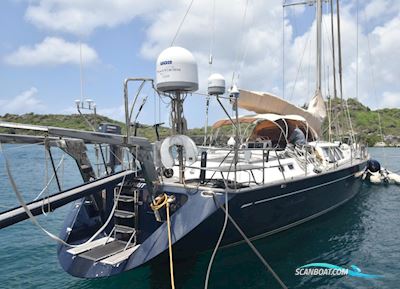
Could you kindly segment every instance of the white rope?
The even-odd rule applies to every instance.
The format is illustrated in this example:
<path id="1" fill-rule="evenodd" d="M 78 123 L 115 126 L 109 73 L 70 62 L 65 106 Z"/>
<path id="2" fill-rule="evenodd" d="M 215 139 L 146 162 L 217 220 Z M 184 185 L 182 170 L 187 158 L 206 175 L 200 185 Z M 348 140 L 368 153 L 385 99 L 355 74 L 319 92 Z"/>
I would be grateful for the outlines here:
<path id="1" fill-rule="evenodd" d="M 20 204 L 24 209 L 26 213 L 29 217 L 30 219 L 33 223 L 35 225 L 39 228 L 52 239 L 64 244 L 64 245 L 68 245 L 65 241 L 61 239 L 57 236 L 48 231 L 43 227 L 41 226 L 37 220 L 33 215 L 27 206 L 25 201 L 22 195 L 19 191 L 17 187 L 16 183 L 11 173 L 10 168 L 9 162 L 3 150 L 1 142 L 0 144 L 0 150 L 3 155 L 5 162 L 6 171 L 10 181 L 12 187 Z"/>
<path id="2" fill-rule="evenodd" d="M 287 289 L 287 287 L 276 273 L 261 254 L 252 243 L 238 225 L 235 221 L 230 215 L 228 210 L 228 206 L 227 191 L 225 191 L 225 206 L 219 206 L 224 211 L 225 215 L 225 219 L 223 229 L 221 233 L 216 246 L 212 255 L 207 272 L 206 278 L 205 285 L 204 289 L 208 289 L 208 281 L 212 263 L 219 245 L 222 239 L 227 223 L 228 218 L 252 250 L 271 274 L 272 274 L 275 279 L 283 289 Z M 215 202 L 215 193 L 213 193 L 213 198 Z"/>
<path id="3" fill-rule="evenodd" d="M 4 150 L 4 151 L 8 151 L 15 150 L 28 147 L 33 146 L 44 144 L 44 142 L 42 141 L 40 142 L 34 143 L 22 145 L 20 146 L 15 146 L 5 149 Z"/>
<path id="4" fill-rule="evenodd" d="M 221 205 L 221 209 L 227 214 L 229 219 L 246 242 L 259 259 L 267 269 L 273 276 L 275 279 L 283 289 L 287 289 L 287 287 L 276 273 L 261 254 L 252 243 L 241 229 L 239 226 L 231 216 L 227 213 L 225 209 Z"/>
<path id="5" fill-rule="evenodd" d="M 124 176 L 117 196 L 117 200 L 116 200 L 108 218 L 101 228 L 90 238 L 85 242 L 81 244 L 75 245 L 69 244 L 57 236 L 47 230 L 37 221 L 36 217 L 32 214 L 25 201 L 22 195 L 18 189 L 15 181 L 11 173 L 9 161 L 4 152 L 0 141 L 0 153 L 2 153 L 5 161 L 5 165 L 6 171 L 13 189 L 20 204 L 21 205 L 31 221 L 35 225 L 42 231 L 52 239 L 66 246 L 73 247 L 78 247 L 89 243 L 95 239 L 108 225 L 112 218 L 115 210 L 117 206 L 119 197 L 122 190 L 123 185 L 125 181 L 126 175 Z"/>
<path id="6" fill-rule="evenodd" d="M 42 194 L 46 191 L 53 180 L 55 176 L 55 173 L 53 173 L 53 175 L 51 177 L 47 182 L 45 186 L 41 191 L 34 199 L 34 201 L 38 200 Z M 59 163 L 56 167 L 56 172 L 57 172 L 59 168 L 63 163 L 64 159 L 64 155 L 63 155 Z"/>
<path id="7" fill-rule="evenodd" d="M 209 278 L 211 271 L 212 265 L 217 252 L 221 242 L 227 226 L 228 220 L 228 214 L 229 210 L 228 201 L 228 197 L 227 190 L 225 190 L 225 208 L 226 208 L 225 212 L 225 216 L 223 226 L 221 230 L 221 232 L 217 242 L 210 259 L 207 269 L 207 271 L 205 279 L 204 289 L 206 289 L 208 288 Z"/>

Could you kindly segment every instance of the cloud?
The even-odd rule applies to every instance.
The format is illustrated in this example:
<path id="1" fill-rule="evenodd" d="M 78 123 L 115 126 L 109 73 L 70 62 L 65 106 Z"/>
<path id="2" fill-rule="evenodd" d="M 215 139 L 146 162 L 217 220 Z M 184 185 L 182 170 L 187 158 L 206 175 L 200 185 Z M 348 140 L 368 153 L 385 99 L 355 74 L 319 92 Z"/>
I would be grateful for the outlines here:
<path id="1" fill-rule="evenodd" d="M 192 8 L 174 44 L 189 49 L 196 57 L 199 67 L 200 90 L 205 91 L 207 77 L 210 72 L 218 72 L 225 76 L 229 86 L 233 71 L 239 78 L 238 83 L 240 87 L 254 90 L 269 91 L 282 96 L 284 89 L 286 98 L 297 104 L 301 105 L 311 99 L 315 88 L 315 22 L 309 19 L 314 16 L 315 6 L 307 6 L 286 9 L 285 21 L 282 25 L 282 0 L 221 0 L 215 2 L 215 29 L 212 24 L 212 1 L 194 1 Z M 358 97 L 372 108 L 381 107 L 381 97 L 386 93 L 400 91 L 400 83 L 396 80 L 400 72 L 400 57 L 395 57 L 400 49 L 400 39 L 397 35 L 400 28 L 400 1 L 390 0 L 380 1 L 361 1 L 359 11 L 359 48 L 357 54 L 356 33 L 357 29 L 355 1 L 344 1 L 341 7 L 341 22 L 343 62 L 343 79 L 344 97 L 356 97 L 357 69 L 359 73 Z M 148 60 L 154 61 L 159 53 L 169 46 L 179 24 L 191 0 L 179 0 L 163 1 L 149 0 L 145 1 L 133 0 L 98 1 L 94 0 L 81 1 L 77 0 L 31 0 L 25 14 L 26 19 L 38 27 L 57 32 L 63 32 L 79 35 L 89 35 L 95 30 L 101 28 L 113 28 L 140 18 L 144 33 L 144 38 L 139 55 Z M 330 16 L 326 8 L 330 4 L 324 4 L 323 31 L 323 95 L 332 94 L 332 65 L 330 41 Z M 204 106 L 204 98 L 194 96 L 190 101 L 194 107 Z M 285 30 L 285 64 L 283 68 L 282 60 L 282 30 L 283 26 Z M 208 63 L 211 42 L 212 44 L 213 64 L 211 68 Z M 202 112 L 196 110 L 193 118 L 203 117 Z M 246 3 L 248 3 L 246 20 L 242 21 Z M 284 87 L 282 86 L 284 70 Z"/>
<path id="2" fill-rule="evenodd" d="M 383 93 L 383 96 L 381 106 L 383 108 L 387 107 L 394 108 L 398 108 L 400 105 L 400 92 L 389 92 L 387 91 Z"/>
<path id="3" fill-rule="evenodd" d="M 1 114 L 10 113 L 19 114 L 31 112 L 44 112 L 45 106 L 40 100 L 37 96 L 39 90 L 35 87 L 32 87 L 24 91 L 18 95 L 10 99 L 0 99 L 0 110 Z"/>
<path id="4" fill-rule="evenodd" d="M 367 5 L 365 7 L 363 12 L 364 12 L 365 17 L 371 20 L 375 18 L 379 17 L 385 14 L 386 14 L 389 9 L 388 5 L 390 4 L 389 1 L 385 0 L 382 0 L 378 1 L 374 1 L 367 3 Z"/>
<path id="5" fill-rule="evenodd" d="M 76 42 L 77 43 L 68 42 L 61 38 L 53 37 L 47 37 L 40 43 L 36 44 L 33 46 L 21 46 L 14 52 L 4 57 L 4 60 L 7 64 L 15 66 L 28 66 L 49 65 L 51 66 L 65 64 L 80 64 L 80 44 Z M 82 52 L 82 59 L 86 64 L 92 63 L 98 60 L 98 56 L 95 50 L 86 44 L 81 44 Z"/>
<path id="6" fill-rule="evenodd" d="M 125 110 L 124 105 L 122 105 L 118 106 L 105 108 L 102 108 L 98 109 L 97 113 L 101 115 L 106 116 L 112 119 L 125 122 Z"/>
<path id="7" fill-rule="evenodd" d="M 248 1 L 247 18 L 242 27 L 242 21 L 245 1 L 216 1 L 216 25 L 213 51 L 214 59 L 213 70 L 224 75 L 229 85 L 233 70 L 240 73 L 239 87 L 257 90 L 272 91 L 279 95 L 283 96 L 282 77 L 283 72 L 282 57 L 282 1 L 272 0 L 267 2 L 259 0 Z M 368 22 L 370 18 L 374 19 L 374 27 L 370 31 L 360 22 L 359 35 L 359 46 L 357 55 L 357 28 L 355 3 L 348 2 L 341 6 L 341 29 L 344 97 L 356 97 L 356 89 L 357 69 L 359 78 L 358 97 L 373 107 L 379 107 L 379 96 L 388 90 L 399 91 L 400 87 L 396 79 L 400 72 L 400 58 L 394 57 L 400 49 L 400 38 L 396 36 L 400 28 L 400 13 L 385 13 L 385 7 L 395 2 L 387 0 L 381 2 L 371 1 L 360 4 L 360 21 Z M 306 17 L 313 17 L 312 7 L 307 7 L 308 11 L 293 11 L 286 7 L 288 13 L 284 24 L 285 30 L 285 97 L 297 104 L 301 105 L 313 96 L 315 88 L 315 21 L 301 34 L 296 26 Z M 203 90 L 205 89 L 205 80 L 210 70 L 208 64 L 210 40 L 212 36 L 212 28 L 210 18 L 210 4 L 206 1 L 199 1 L 194 4 L 175 44 L 187 48 L 194 53 L 199 65 L 199 72 Z M 183 4 L 179 7 L 171 5 L 156 16 L 146 31 L 146 39 L 142 46 L 141 53 L 143 57 L 154 60 L 161 51 L 169 45 L 178 23 L 186 8 Z M 332 66 L 330 26 L 330 15 L 324 7 L 323 30 L 323 95 L 332 94 Z M 399 11 L 400 4 L 396 4 L 395 11 Z M 373 94 L 372 85 L 376 90 L 376 95 Z M 336 19 L 334 23 L 336 31 Z"/>
<path id="8" fill-rule="evenodd" d="M 167 6 L 169 1 L 163 1 L 149 0 L 145 1 L 135 0 L 115 0 L 111 1 L 105 0 L 87 0 L 83 1 L 77 0 L 35 0 L 30 2 L 25 14 L 25 19 L 38 27 L 43 28 L 48 30 L 65 32 L 77 35 L 88 35 L 93 32 L 96 28 L 101 27 L 112 28 L 118 25 L 130 22 L 135 17 L 149 13 L 164 6 Z"/>

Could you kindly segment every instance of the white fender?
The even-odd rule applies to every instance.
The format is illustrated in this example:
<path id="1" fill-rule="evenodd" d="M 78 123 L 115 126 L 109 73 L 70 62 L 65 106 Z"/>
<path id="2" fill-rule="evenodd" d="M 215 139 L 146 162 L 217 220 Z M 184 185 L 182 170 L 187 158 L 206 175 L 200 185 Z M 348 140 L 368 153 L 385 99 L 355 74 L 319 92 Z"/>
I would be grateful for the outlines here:
<path id="1" fill-rule="evenodd" d="M 184 157 L 186 161 L 186 165 L 190 165 L 197 161 L 197 157 L 198 153 L 197 147 L 193 140 L 187 136 L 183 135 L 175 135 L 166 138 L 163 142 L 160 149 L 161 157 L 161 162 L 166 168 L 170 168 L 174 166 L 174 158 L 172 152 L 172 147 L 177 146 L 182 146 L 183 148 Z"/>
<path id="2" fill-rule="evenodd" d="M 389 171 L 388 178 L 390 182 L 391 183 L 400 184 L 400 175 L 390 172 Z"/>
<path id="3" fill-rule="evenodd" d="M 374 184 L 380 184 L 382 183 L 382 179 L 380 174 L 379 172 L 377 173 L 371 173 L 370 178 L 370 182 Z"/>

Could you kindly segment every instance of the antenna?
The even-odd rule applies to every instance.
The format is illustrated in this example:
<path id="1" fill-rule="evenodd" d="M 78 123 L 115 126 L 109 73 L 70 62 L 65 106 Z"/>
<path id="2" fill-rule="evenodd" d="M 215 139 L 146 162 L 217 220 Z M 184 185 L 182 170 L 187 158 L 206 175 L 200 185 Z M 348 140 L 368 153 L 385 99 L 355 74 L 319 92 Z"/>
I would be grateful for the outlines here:
<path id="1" fill-rule="evenodd" d="M 191 52 L 181 47 L 170 47 L 161 52 L 157 59 L 156 89 L 171 98 L 171 112 L 172 130 L 174 134 L 183 135 L 185 134 L 186 126 L 186 121 L 183 115 L 183 101 L 185 100 L 187 93 L 193 92 L 198 89 L 198 74 L 197 63 Z M 180 184 L 184 182 L 183 146 L 178 146 L 179 174 L 179 178 Z"/>
<path id="2" fill-rule="evenodd" d="M 80 56 L 80 88 L 81 100 L 83 103 L 83 69 L 82 52 L 82 44 L 83 43 L 79 42 Z"/>

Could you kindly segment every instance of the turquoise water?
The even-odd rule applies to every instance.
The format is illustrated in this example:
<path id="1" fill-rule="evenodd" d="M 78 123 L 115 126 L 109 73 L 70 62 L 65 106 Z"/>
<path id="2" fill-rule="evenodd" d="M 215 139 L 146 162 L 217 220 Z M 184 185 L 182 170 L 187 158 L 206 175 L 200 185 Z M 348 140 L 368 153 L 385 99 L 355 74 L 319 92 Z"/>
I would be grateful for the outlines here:
<path id="1" fill-rule="evenodd" d="M 317 219 L 282 233 L 255 242 L 256 247 L 269 262 L 289 288 L 400 288 L 400 186 L 371 186 L 365 185 L 361 193 L 345 205 Z M 169 277 L 168 264 L 148 266 L 110 278 L 98 280 L 84 280 L 71 277 L 60 268 L 56 254 L 56 244 L 34 226 L 28 220 L 0 231 L 0 288 L 41 288 L 46 289 L 89 288 L 169 288 Z M 213 267 L 209 288 L 280 288 L 249 248 L 245 244 L 219 251 Z M 43 187 L 45 167 L 43 147 L 32 147 L 18 148 L 14 145 L 9 145 L 4 147 L 11 161 L 15 177 L 20 189 L 27 200 L 33 199 Z M 337 277 L 295 276 L 295 268 L 311 262 L 325 262 L 349 268 L 353 264 L 357 266 L 365 273 L 384 275 L 381 279 L 360 279 L 353 277 Z M 202 288 L 210 254 L 206 252 L 196 257 L 175 264 L 176 288 Z M 4 159 L 0 156 L 0 211 L 16 205 L 17 201 L 10 187 L 4 171 Z M 400 170 L 400 149 L 380 149 L 374 148 L 370 150 L 371 155 L 392 170 Z M 46 216 L 40 216 L 39 221 L 49 230 L 57 233 L 68 210 L 68 205 Z M 67 159 L 65 163 L 63 183 L 67 187 L 81 183 L 72 160 Z"/>

